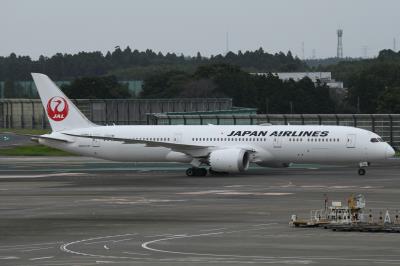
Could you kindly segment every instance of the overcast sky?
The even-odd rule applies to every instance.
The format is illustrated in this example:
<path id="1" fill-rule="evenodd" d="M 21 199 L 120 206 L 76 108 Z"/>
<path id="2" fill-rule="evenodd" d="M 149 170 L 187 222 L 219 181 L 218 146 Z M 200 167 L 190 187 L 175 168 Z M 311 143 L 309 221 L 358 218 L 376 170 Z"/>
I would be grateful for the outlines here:
<path id="1" fill-rule="evenodd" d="M 37 58 L 41 54 L 49 56 L 57 52 L 68 53 L 75 53 L 79 51 L 106 51 L 113 50 L 115 46 L 125 47 L 129 45 L 132 49 L 144 50 L 148 48 L 156 51 L 182 53 L 186 55 L 194 55 L 198 50 L 204 55 L 226 53 L 226 33 L 229 33 L 229 50 L 236 52 L 261 48 L 272 53 L 291 50 L 295 54 L 302 58 L 302 42 L 304 42 L 305 58 L 312 57 L 314 48 L 316 57 L 332 57 L 336 55 L 336 31 L 339 27 L 343 28 L 344 56 L 358 57 L 366 55 L 372 57 L 381 49 L 393 49 L 393 38 L 396 38 L 400 49 L 400 1 L 396 0 L 238 0 L 141 0 L 0 0 L 0 56 L 8 55 L 12 52 Z"/>

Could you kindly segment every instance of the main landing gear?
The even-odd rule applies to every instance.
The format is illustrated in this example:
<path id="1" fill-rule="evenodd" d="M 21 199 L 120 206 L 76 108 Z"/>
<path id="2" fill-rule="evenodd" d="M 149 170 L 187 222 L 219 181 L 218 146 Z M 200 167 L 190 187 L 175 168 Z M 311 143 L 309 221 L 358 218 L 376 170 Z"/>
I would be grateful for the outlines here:
<path id="1" fill-rule="evenodd" d="M 366 173 L 366 169 L 364 168 L 359 168 L 358 170 L 358 174 L 361 175 L 365 175 Z"/>
<path id="2" fill-rule="evenodd" d="M 358 174 L 361 175 L 361 176 L 366 174 L 366 167 L 367 167 L 371 164 L 368 162 L 360 162 L 359 165 Z"/>
<path id="3" fill-rule="evenodd" d="M 191 167 L 193 168 L 188 168 L 186 171 L 186 175 L 189 176 L 206 176 L 207 174 L 207 169 L 203 168 Z"/>

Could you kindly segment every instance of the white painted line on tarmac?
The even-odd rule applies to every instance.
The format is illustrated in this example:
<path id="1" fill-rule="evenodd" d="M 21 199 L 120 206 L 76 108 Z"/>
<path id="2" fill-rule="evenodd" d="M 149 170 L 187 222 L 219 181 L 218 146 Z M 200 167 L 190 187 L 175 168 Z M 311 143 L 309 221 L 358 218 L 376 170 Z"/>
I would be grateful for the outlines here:
<path id="1" fill-rule="evenodd" d="M 78 244 L 82 244 L 89 241 L 105 239 L 109 239 L 129 236 L 136 235 L 136 233 L 134 234 L 128 234 L 116 235 L 100 237 L 96 237 L 87 239 L 80 240 L 67 243 L 60 246 L 60 250 L 71 254 L 86 256 L 91 257 L 105 258 L 124 259 L 133 259 L 130 257 L 117 256 L 105 255 L 101 255 L 86 253 L 72 250 L 68 247 Z"/>
<path id="2" fill-rule="evenodd" d="M 13 256 L 0 256 L 0 260 L 6 260 L 19 259 L 19 257 Z"/>
<path id="3" fill-rule="evenodd" d="M 187 200 L 178 200 L 158 199 L 149 199 L 143 198 L 130 200 L 129 198 L 122 198 L 112 197 L 110 198 L 97 198 L 85 200 L 79 200 L 74 202 L 103 202 L 109 204 L 129 205 L 140 204 L 145 204 L 162 203 L 179 202 L 183 202 Z"/>
<path id="4" fill-rule="evenodd" d="M 231 192 L 231 190 L 207 190 L 205 191 L 188 192 L 185 192 L 177 193 L 175 194 L 182 195 L 204 195 L 220 193 L 227 192 Z"/>
<path id="5" fill-rule="evenodd" d="M 37 260 L 50 259 L 55 257 L 53 256 L 48 256 L 46 257 L 42 257 L 32 258 L 29 260 L 33 261 Z"/>
<path id="6" fill-rule="evenodd" d="M 292 187 L 296 187 L 296 185 L 291 182 L 287 183 L 289 184 L 279 186 L 279 187 L 286 188 Z"/>
<path id="7" fill-rule="evenodd" d="M 217 195 L 238 196 L 247 196 L 251 195 L 256 196 L 280 196 L 291 195 L 295 193 L 285 192 L 257 192 L 245 191 L 225 190 L 210 190 L 206 191 L 189 192 L 175 193 L 178 195 L 213 195 L 211 194 Z"/>
<path id="8" fill-rule="evenodd" d="M 206 229 L 200 230 L 198 231 L 204 232 L 215 231 L 219 231 L 227 229 L 225 228 L 216 228 L 214 229 Z"/>
<path id="9" fill-rule="evenodd" d="M 150 255 L 148 253 L 144 253 L 132 252 L 123 252 L 124 254 L 137 255 L 141 255 L 145 256 Z"/>
<path id="10" fill-rule="evenodd" d="M 279 223 L 267 223 L 265 224 L 259 224 L 251 225 L 255 227 L 261 226 L 265 226 L 276 225 Z"/>
<path id="11" fill-rule="evenodd" d="M 46 174 L 28 175 L 0 175 L 0 179 L 4 179 L 19 178 L 37 178 L 52 177 L 56 177 L 69 176 L 69 177 L 73 176 L 77 176 L 88 175 L 84 173 L 52 173 L 50 174 Z"/>
<path id="12" fill-rule="evenodd" d="M 256 187 L 253 185 L 227 185 L 229 186 L 225 186 L 223 187 L 230 188 L 234 188 L 249 187 Z"/>
<path id="13" fill-rule="evenodd" d="M 161 253 L 174 254 L 194 256 L 201 256 L 219 258 L 227 258 L 250 259 L 259 261 L 264 260 L 270 260 L 265 263 L 271 262 L 272 263 L 296 263 L 307 264 L 314 263 L 313 259 L 314 260 L 322 260 L 351 261 L 369 262 L 384 263 L 399 263 L 400 259 L 383 259 L 361 258 L 330 257 L 318 256 L 303 257 L 301 256 L 287 256 L 283 257 L 275 256 L 267 256 L 235 255 L 224 254 L 206 253 L 187 252 L 173 251 L 161 249 L 154 248 L 150 247 L 150 245 L 161 242 L 170 240 L 186 238 L 202 237 L 207 236 L 227 234 L 249 231 L 253 231 L 265 229 L 265 227 L 260 228 L 239 230 L 234 230 L 226 232 L 219 232 L 200 234 L 183 236 L 175 235 L 171 237 L 163 238 L 149 241 L 142 243 L 142 248 L 151 251 Z M 253 264 L 254 262 L 248 262 Z"/>
<path id="14" fill-rule="evenodd" d="M 295 193 L 285 192 L 268 192 L 266 193 L 261 193 L 261 195 L 272 196 L 282 196 L 291 195 Z"/>
<path id="15" fill-rule="evenodd" d="M 186 238 L 199 237 L 215 235 L 220 235 L 225 233 L 223 232 L 214 232 L 212 233 L 208 233 L 193 235 L 183 236 L 175 235 L 171 237 L 163 238 L 149 241 L 145 242 L 142 244 L 142 248 L 143 248 L 150 251 L 162 253 L 175 254 L 186 255 L 205 256 L 230 257 L 230 255 L 220 255 L 208 253 L 204 253 L 186 252 L 173 251 L 158 249 L 150 247 L 151 244 L 157 243 L 169 240 Z"/>
<path id="16" fill-rule="evenodd" d="M 15 245 L 8 245 L 0 246 L 0 250 L 19 249 L 17 248 L 28 248 L 34 246 L 49 245 L 56 244 L 60 244 L 64 242 L 48 242 L 46 243 L 41 243 L 31 244 Z"/>
<path id="17" fill-rule="evenodd" d="M 132 240 L 134 238 L 127 238 L 129 239 L 113 240 L 107 240 L 97 241 L 86 243 L 83 244 L 88 245 L 103 243 L 107 243 L 111 242 L 115 243 L 120 242 Z M 138 235 L 136 234 L 131 234 L 134 235 Z"/>
<path id="18" fill-rule="evenodd" d="M 111 242 L 116 243 L 125 241 L 129 241 L 133 239 L 134 238 L 128 238 L 128 239 L 114 240 Z"/>
<path id="19" fill-rule="evenodd" d="M 356 188 L 356 186 L 342 186 L 338 185 L 336 186 L 331 186 L 328 188 L 335 189 L 345 189 L 352 188 Z"/>
<path id="20" fill-rule="evenodd" d="M 229 195 L 236 196 L 234 195 L 240 196 L 253 195 L 256 193 L 250 192 L 241 192 L 235 191 L 232 191 L 228 192 L 219 192 L 214 194 L 221 195 Z"/>
<path id="21" fill-rule="evenodd" d="M 90 242 L 86 243 L 86 242 L 82 244 L 89 245 L 103 243 L 107 243 L 111 241 L 109 240 L 104 240 L 100 241 Z"/>
<path id="22" fill-rule="evenodd" d="M 174 234 L 157 234 L 159 235 L 154 235 L 144 236 L 149 238 L 154 237 L 160 237 L 171 236 Z"/>
<path id="23" fill-rule="evenodd" d="M 327 188 L 327 186 L 323 185 L 303 185 L 298 187 L 302 188 Z"/>
<path id="24" fill-rule="evenodd" d="M 22 252 L 28 252 L 40 250 L 51 249 L 56 247 L 44 247 L 42 248 L 38 248 L 23 250 L 20 251 Z"/>

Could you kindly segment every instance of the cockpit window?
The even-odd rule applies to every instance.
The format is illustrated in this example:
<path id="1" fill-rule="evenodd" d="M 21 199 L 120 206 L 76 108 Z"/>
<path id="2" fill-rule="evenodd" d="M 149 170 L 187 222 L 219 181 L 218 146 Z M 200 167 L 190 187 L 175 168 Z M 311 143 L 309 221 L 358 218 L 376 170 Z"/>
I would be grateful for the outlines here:
<path id="1" fill-rule="evenodd" d="M 386 142 L 381 138 L 371 138 L 370 141 L 374 143 L 379 142 Z"/>

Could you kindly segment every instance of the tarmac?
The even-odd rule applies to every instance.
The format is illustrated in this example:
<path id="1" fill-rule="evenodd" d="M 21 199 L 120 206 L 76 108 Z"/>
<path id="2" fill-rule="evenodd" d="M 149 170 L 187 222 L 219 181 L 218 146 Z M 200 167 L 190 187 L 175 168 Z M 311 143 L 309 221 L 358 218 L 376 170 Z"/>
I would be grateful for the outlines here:
<path id="1" fill-rule="evenodd" d="M 0 149 L 3 148 L 9 148 L 14 146 L 25 145 L 33 145 L 34 143 L 32 142 L 30 137 L 21 135 L 17 135 L 13 133 L 1 133 L 0 131 Z"/>
<path id="2" fill-rule="evenodd" d="M 391 160 L 384 164 L 369 167 L 365 176 L 358 176 L 356 167 L 326 167 L 315 165 L 301 165 L 286 169 L 252 168 L 246 173 L 227 176 L 185 177 L 186 166 L 177 164 L 151 164 L 117 163 L 81 157 L 0 157 L 0 265 L 248 265 L 400 265 L 400 234 L 348 232 L 337 232 L 315 228 L 293 228 L 288 225 L 291 214 L 308 217 L 310 209 L 323 208 L 325 193 L 330 199 L 344 201 L 349 195 L 361 193 L 365 195 L 368 208 L 379 208 L 400 209 L 400 160 Z"/>

